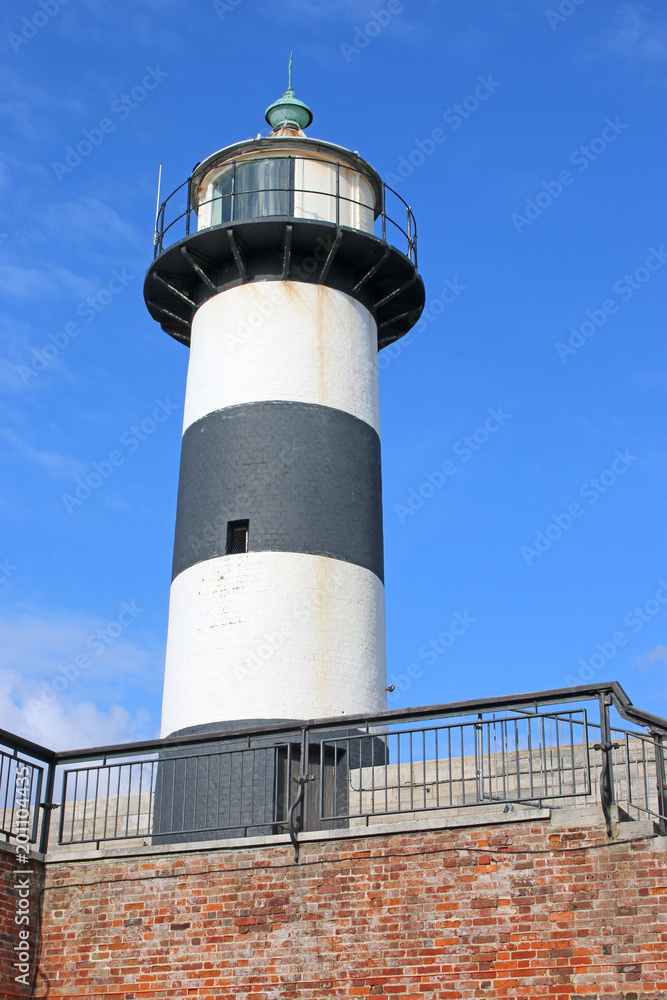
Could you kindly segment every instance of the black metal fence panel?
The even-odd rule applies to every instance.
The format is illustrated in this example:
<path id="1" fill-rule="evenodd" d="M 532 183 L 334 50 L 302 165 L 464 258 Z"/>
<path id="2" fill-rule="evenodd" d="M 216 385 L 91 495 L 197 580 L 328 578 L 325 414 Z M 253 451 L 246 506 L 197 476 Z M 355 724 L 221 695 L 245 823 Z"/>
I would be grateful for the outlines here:
<path id="1" fill-rule="evenodd" d="M 44 769 L 15 755 L 0 751 L 0 833 L 8 839 L 25 839 L 26 834 L 29 843 L 36 843 L 37 837 L 42 781 Z"/>
<path id="2" fill-rule="evenodd" d="M 294 843 L 300 831 L 329 830 L 469 813 L 473 810 L 510 811 L 516 806 L 560 808 L 580 804 L 600 804 L 611 832 L 611 803 L 634 819 L 649 819 L 667 834 L 667 722 L 633 707 L 618 684 L 498 699 L 337 719 L 216 733 L 58 754 L 0 731 L 0 832 L 8 841 L 27 840 L 48 849 L 51 809 L 58 815 L 57 843 L 63 846 L 137 840 L 156 845 L 290 833 Z M 638 728 L 628 729 L 611 724 L 611 707 Z M 57 774 L 62 777 L 60 802 L 53 802 Z M 590 701 L 598 704 L 599 718 L 591 717 Z"/>

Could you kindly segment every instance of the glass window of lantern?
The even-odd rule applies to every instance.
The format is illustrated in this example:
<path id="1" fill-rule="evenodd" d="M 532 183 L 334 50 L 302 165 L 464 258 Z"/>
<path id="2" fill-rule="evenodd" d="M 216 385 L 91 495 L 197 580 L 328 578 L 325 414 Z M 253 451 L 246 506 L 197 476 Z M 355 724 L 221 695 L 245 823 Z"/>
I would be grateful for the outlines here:
<path id="1" fill-rule="evenodd" d="M 210 197 L 211 201 L 210 208 L 210 225 L 215 226 L 231 221 L 232 213 L 232 167 L 228 166 L 220 173 L 212 185 Z"/>
<path id="2" fill-rule="evenodd" d="M 234 184 L 234 209 L 233 216 L 235 220 L 259 218 L 269 216 L 287 216 L 291 214 L 293 184 L 290 167 L 291 162 L 287 157 L 237 163 Z"/>

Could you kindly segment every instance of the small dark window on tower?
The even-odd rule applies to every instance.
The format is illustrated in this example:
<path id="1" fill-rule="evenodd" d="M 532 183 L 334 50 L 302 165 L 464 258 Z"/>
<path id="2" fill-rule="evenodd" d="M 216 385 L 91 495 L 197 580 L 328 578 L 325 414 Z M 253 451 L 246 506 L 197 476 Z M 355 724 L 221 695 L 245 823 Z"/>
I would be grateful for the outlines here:
<path id="1" fill-rule="evenodd" d="M 249 520 L 228 521 L 227 530 L 227 535 L 226 554 L 239 554 L 248 552 L 248 542 Z"/>

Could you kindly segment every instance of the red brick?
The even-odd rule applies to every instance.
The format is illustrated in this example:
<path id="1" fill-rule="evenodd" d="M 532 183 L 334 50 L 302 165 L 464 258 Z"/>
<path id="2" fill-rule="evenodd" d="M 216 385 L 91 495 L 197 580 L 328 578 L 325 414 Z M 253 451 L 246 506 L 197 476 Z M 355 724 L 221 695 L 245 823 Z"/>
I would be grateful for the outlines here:
<path id="1" fill-rule="evenodd" d="M 38 878 L 45 877 L 41 971 L 55 1000 L 168 1000 L 175 995 L 192 1000 L 305 1000 L 382 996 L 386 1000 L 431 997 L 435 1000 L 544 1000 L 583 997 L 611 1000 L 659 1000 L 667 994 L 666 933 L 662 914 L 667 858 L 649 839 L 626 845 L 607 842 L 602 830 L 586 828 L 553 832 L 548 822 L 514 823 L 498 827 L 405 833 L 354 840 L 301 843 L 302 865 L 295 865 L 287 845 L 50 863 Z M 0 846 L 0 953 L 5 969 L 0 996 L 20 997 L 11 978 L 11 945 L 16 942 L 11 889 L 12 854 Z"/>

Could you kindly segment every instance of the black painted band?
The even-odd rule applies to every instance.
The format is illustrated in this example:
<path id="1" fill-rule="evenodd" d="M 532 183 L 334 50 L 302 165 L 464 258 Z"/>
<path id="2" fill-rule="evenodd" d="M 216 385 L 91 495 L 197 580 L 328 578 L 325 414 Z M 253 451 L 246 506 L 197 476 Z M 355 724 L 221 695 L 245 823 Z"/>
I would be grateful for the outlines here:
<path id="1" fill-rule="evenodd" d="M 172 579 L 192 565 L 225 554 L 229 521 L 249 520 L 248 551 L 285 551 L 330 556 L 370 569 L 383 581 L 383 541 L 381 488 L 380 441 L 377 432 L 363 420 L 335 408 L 303 403 L 275 401 L 251 403 L 215 411 L 190 426 L 183 436 Z"/>

